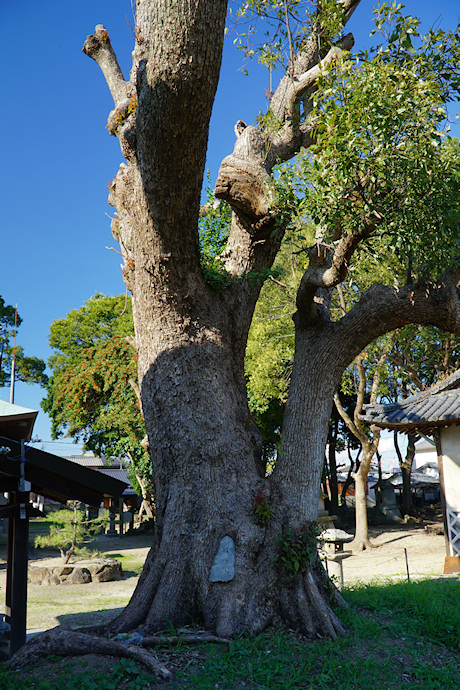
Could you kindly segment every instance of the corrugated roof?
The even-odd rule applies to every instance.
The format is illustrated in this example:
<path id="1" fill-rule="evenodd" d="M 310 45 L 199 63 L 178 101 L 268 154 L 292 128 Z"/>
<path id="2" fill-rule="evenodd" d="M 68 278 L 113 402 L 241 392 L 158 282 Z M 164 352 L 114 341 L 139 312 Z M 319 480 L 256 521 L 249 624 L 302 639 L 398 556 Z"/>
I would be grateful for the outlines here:
<path id="1" fill-rule="evenodd" d="M 365 413 L 359 416 L 364 421 L 381 427 L 390 428 L 411 429 L 426 428 L 460 422 L 460 369 L 444 381 L 433 386 L 429 389 L 398 403 L 393 403 L 385 405 L 365 405 Z"/>

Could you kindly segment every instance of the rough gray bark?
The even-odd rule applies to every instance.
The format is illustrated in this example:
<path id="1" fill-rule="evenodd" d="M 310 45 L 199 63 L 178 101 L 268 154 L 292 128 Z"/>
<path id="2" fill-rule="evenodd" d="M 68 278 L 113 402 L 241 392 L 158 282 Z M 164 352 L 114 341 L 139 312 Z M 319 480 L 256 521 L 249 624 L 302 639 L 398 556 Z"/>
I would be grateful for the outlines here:
<path id="1" fill-rule="evenodd" d="M 330 606 L 329 583 L 317 560 L 294 577 L 275 565 L 279 533 L 298 529 L 317 516 L 320 479 L 333 396 L 345 367 L 377 336 L 407 322 L 436 323 L 459 328 L 455 273 L 435 287 L 396 291 L 381 285 L 370 289 L 358 305 L 336 323 L 331 321 L 328 306 L 330 290 L 346 276 L 348 264 L 359 242 L 373 231 L 369 222 L 360 233 L 339 238 L 333 257 L 320 242 L 312 249 L 309 267 L 299 288 L 296 317 L 296 350 L 283 431 L 283 449 L 272 477 L 264 479 L 260 436 L 249 415 L 244 376 L 244 357 L 247 335 L 262 282 L 245 281 L 245 274 L 272 266 L 284 232 L 265 186 L 277 157 L 284 160 L 311 142 L 312 124 L 308 117 L 297 130 L 291 125 L 300 99 L 306 99 L 318 75 L 318 59 L 332 60 L 339 46 L 317 51 L 317 36 L 310 37 L 294 62 L 294 71 L 272 97 L 284 126 L 276 135 L 239 124 L 234 152 L 223 161 L 216 185 L 216 197 L 227 199 L 234 209 L 230 234 L 221 262 L 233 281 L 219 294 L 205 283 L 199 261 L 197 226 L 210 113 L 219 74 L 226 8 L 225 0 L 138 0 L 135 49 L 130 81 L 125 83 L 104 27 L 98 26 L 83 50 L 100 64 L 116 104 L 109 118 L 109 130 L 118 137 L 125 160 L 110 186 L 109 202 L 118 210 L 111 228 L 124 256 L 124 279 L 132 295 L 142 406 L 153 464 L 156 495 L 156 526 L 154 543 L 130 603 L 110 627 L 111 632 L 127 631 L 142 624 L 149 634 L 198 619 L 217 636 L 231 638 L 244 630 L 254 634 L 274 623 L 284 624 L 314 638 L 340 634 L 344 629 Z M 234 575 L 223 582 L 209 577 L 224 537 L 230 537 L 235 547 Z M 267 524 L 257 524 L 252 514 L 254 498 L 261 487 L 274 516 Z M 344 0 L 346 20 L 360 0 Z M 350 34 L 341 41 L 342 48 L 353 45 Z"/>

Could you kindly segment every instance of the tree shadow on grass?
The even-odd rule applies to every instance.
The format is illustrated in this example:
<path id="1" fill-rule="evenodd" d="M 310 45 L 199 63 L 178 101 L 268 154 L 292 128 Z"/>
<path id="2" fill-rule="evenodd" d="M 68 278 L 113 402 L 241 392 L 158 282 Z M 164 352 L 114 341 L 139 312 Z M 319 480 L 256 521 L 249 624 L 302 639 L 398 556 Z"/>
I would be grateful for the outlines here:
<path id="1" fill-rule="evenodd" d="M 95 628 L 95 626 L 105 625 L 120 614 L 123 611 L 124 607 L 119 607 L 117 608 L 106 609 L 95 611 L 63 614 L 56 617 L 59 622 L 63 627 L 84 632 L 86 628 Z"/>

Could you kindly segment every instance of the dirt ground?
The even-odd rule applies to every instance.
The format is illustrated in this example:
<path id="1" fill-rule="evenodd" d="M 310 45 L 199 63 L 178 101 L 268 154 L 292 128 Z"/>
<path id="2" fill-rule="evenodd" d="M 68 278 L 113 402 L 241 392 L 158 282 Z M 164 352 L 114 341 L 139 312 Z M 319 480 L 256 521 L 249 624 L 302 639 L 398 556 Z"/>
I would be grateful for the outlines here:
<path id="1" fill-rule="evenodd" d="M 390 580 L 407 579 L 407 567 L 410 579 L 418 579 L 424 577 L 442 577 L 446 552 L 445 539 L 443 535 L 431 534 L 426 531 L 423 524 L 374 527 L 370 529 L 371 542 L 377 547 L 360 553 L 355 553 L 350 557 L 343 561 L 344 585 L 360 582 L 368 583 L 375 580 Z"/>
<path id="2" fill-rule="evenodd" d="M 99 537 L 97 548 L 109 556 L 121 558 L 125 577 L 121 580 L 104 583 L 90 583 L 82 585 L 56 586 L 28 585 L 28 613 L 27 628 L 31 632 L 50 628 L 60 624 L 75 628 L 106 622 L 113 617 L 125 606 L 134 590 L 143 563 L 147 555 L 151 538 L 147 533 L 134 536 L 114 537 Z M 343 561 L 344 586 L 359 582 L 366 582 L 403 579 L 407 577 L 406 554 L 410 579 L 442 576 L 446 552 L 444 536 L 425 532 L 425 522 L 405 525 L 389 525 L 370 528 L 370 536 L 376 548 L 355 554 Z M 6 539 L 0 535 L 0 600 L 5 597 L 6 563 Z M 31 559 L 48 558 L 54 554 L 47 550 L 32 550 Z M 334 564 L 329 564 L 329 573 L 334 574 Z"/>

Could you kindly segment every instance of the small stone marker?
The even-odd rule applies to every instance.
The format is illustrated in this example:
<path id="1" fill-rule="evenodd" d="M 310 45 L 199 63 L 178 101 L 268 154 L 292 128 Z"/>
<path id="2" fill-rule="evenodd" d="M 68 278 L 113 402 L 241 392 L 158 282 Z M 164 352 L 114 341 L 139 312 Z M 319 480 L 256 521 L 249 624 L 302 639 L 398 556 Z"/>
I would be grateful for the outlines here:
<path id="1" fill-rule="evenodd" d="M 220 545 L 213 564 L 210 571 L 209 578 L 209 582 L 227 582 L 233 580 L 235 573 L 235 545 L 233 539 L 229 536 L 224 536 L 221 541 Z"/>

